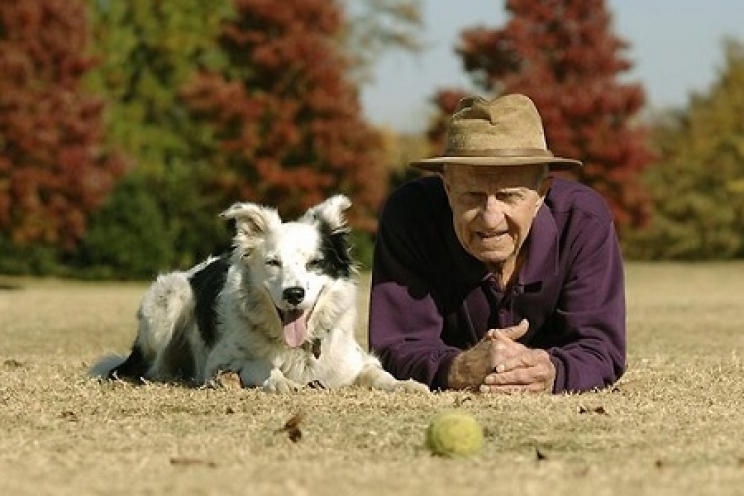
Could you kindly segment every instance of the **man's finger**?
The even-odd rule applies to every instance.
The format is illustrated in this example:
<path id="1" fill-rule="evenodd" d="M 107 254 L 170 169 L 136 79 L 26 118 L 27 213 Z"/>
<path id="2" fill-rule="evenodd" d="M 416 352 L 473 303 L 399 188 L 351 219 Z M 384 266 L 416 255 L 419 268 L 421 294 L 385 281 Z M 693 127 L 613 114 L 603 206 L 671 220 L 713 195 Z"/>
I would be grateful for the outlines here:
<path id="1" fill-rule="evenodd" d="M 524 336 L 529 329 L 529 323 L 527 319 L 522 319 L 519 324 L 515 326 L 499 329 L 492 330 L 488 332 L 488 336 L 492 338 L 504 337 L 509 339 L 515 341 Z"/>
<path id="2" fill-rule="evenodd" d="M 520 368 L 502 373 L 492 373 L 485 377 L 484 384 L 490 386 L 526 386 L 535 383 L 545 383 L 542 376 L 543 375 L 533 369 L 525 368 Z"/>
<path id="3" fill-rule="evenodd" d="M 525 353 L 523 352 L 511 357 L 506 358 L 500 363 L 494 367 L 494 372 L 501 373 L 519 368 L 525 368 L 537 365 L 540 362 L 530 353 Z"/>

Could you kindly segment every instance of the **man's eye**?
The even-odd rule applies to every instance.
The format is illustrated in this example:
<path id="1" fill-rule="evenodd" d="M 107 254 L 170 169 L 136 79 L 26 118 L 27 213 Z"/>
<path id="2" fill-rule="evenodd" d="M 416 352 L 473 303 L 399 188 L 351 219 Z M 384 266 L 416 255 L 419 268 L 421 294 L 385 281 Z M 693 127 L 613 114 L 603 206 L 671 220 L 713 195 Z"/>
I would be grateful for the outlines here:
<path id="1" fill-rule="evenodd" d="M 272 258 L 268 259 L 265 262 L 266 265 L 272 267 L 281 267 L 281 263 L 278 259 Z"/>
<path id="2" fill-rule="evenodd" d="M 482 200 L 484 196 L 483 194 L 475 192 L 467 192 L 462 195 L 463 202 L 464 201 L 470 204 L 476 203 Z"/>
<path id="3" fill-rule="evenodd" d="M 496 196 L 502 201 L 506 203 L 513 203 L 521 201 L 525 197 L 521 192 L 502 192 Z"/>

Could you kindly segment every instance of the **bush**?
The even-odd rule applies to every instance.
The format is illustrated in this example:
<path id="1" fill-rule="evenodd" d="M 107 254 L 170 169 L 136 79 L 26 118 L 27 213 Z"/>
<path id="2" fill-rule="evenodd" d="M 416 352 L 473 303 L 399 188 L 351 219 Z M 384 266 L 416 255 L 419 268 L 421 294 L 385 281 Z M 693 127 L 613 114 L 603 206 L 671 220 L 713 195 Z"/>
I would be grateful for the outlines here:
<path id="1" fill-rule="evenodd" d="M 120 182 L 103 207 L 93 214 L 88 231 L 81 245 L 76 262 L 82 276 L 92 278 L 149 279 L 168 266 L 173 257 L 174 240 L 170 239 L 163 217 L 158 208 L 157 200 L 149 194 L 143 178 L 135 174 L 131 174 Z"/>

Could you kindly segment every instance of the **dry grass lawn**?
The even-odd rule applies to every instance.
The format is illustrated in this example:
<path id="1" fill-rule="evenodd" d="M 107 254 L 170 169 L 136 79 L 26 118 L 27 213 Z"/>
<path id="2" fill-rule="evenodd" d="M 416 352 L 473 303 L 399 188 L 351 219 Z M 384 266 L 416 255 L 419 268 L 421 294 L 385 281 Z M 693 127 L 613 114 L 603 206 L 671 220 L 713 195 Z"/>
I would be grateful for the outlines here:
<path id="1" fill-rule="evenodd" d="M 0 495 L 233 494 L 278 495 L 466 495 L 470 494 L 569 495 L 645 495 L 744 494 L 744 263 L 691 265 L 673 264 L 651 265 L 631 264 L 628 268 L 629 338 L 629 370 L 615 388 L 592 394 L 557 396 L 491 396 L 463 393 L 423 395 L 388 394 L 355 388 L 333 392 L 312 390 L 289 396 L 268 395 L 258 391 L 193 389 L 164 385 L 131 386 L 86 379 L 86 369 L 100 354 L 127 351 L 134 334 L 134 315 L 144 284 L 90 284 L 55 281 L 0 279 Z M 481 455 L 468 459 L 440 459 L 423 449 L 424 428 L 433 412 L 456 406 L 472 412 L 487 430 L 487 444 Z M 301 411 L 301 439 L 293 443 L 282 425 Z"/>

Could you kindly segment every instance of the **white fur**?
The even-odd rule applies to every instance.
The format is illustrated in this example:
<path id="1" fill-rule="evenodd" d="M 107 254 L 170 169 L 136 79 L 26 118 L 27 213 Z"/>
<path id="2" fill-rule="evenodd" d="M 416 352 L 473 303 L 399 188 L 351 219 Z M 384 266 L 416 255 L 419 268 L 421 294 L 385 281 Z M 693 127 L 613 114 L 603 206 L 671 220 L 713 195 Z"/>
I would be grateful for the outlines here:
<path id="1" fill-rule="evenodd" d="M 234 248 L 224 286 L 215 301 L 217 316 L 215 345 L 209 348 L 200 335 L 195 312 L 196 299 L 189 278 L 216 260 L 210 259 L 187 272 L 175 272 L 158 277 L 144 295 L 139 312 L 139 329 L 135 344 L 142 351 L 148 366 L 144 380 L 173 380 L 176 343 L 187 343 L 195 365 L 192 379 L 201 384 L 210 384 L 220 372 L 238 372 L 244 387 L 261 387 L 267 391 L 281 393 L 297 390 L 311 383 L 330 388 L 357 385 L 387 390 L 428 391 L 428 387 L 412 380 L 400 381 L 384 370 L 377 358 L 363 350 L 355 339 L 357 288 L 353 277 L 334 277 L 322 269 L 321 224 L 342 235 L 347 231 L 343 213 L 351 204 L 345 196 L 337 195 L 310 209 L 296 222 L 283 222 L 274 209 L 250 203 L 235 204 L 222 215 L 235 221 L 237 230 Z M 310 312 L 306 323 L 307 339 L 298 347 L 291 347 L 283 336 L 283 326 L 279 312 L 294 311 Z M 91 374 L 105 376 L 124 361 L 121 357 L 107 357 L 93 367 Z M 285 298 L 287 288 L 301 288 L 304 296 L 300 302 Z"/>

